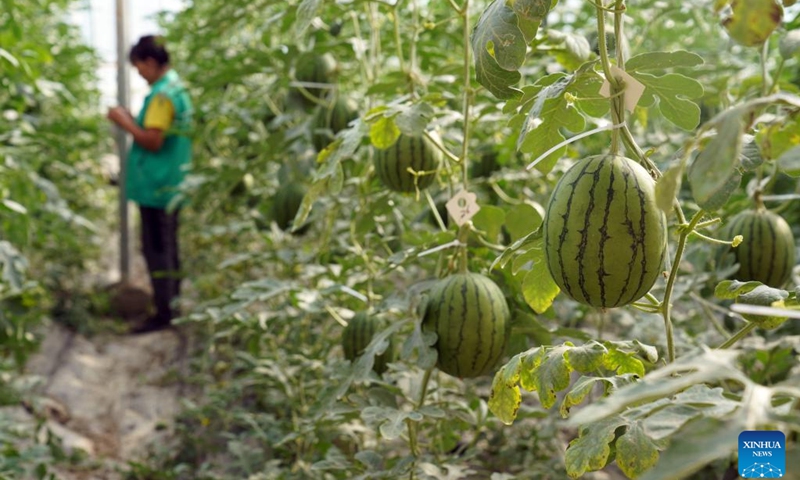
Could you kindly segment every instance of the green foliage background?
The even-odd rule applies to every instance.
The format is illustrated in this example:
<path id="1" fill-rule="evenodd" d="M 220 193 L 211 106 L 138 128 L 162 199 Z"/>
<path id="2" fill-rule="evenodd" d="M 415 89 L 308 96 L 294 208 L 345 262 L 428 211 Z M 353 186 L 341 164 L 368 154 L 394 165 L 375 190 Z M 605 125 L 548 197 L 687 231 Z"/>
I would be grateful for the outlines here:
<path id="1" fill-rule="evenodd" d="M 189 204 L 182 215 L 185 262 L 195 308 L 182 320 L 199 338 L 189 379 L 194 394 L 177 422 L 177 437 L 172 444 L 153 447 L 152 457 L 130 464 L 129 478 L 536 478 L 719 478 L 735 464 L 735 438 L 746 428 L 784 428 L 796 453 L 798 385 L 798 320 L 788 321 L 776 331 L 753 331 L 733 350 L 715 350 L 746 324 L 727 307 L 753 285 L 714 289 L 727 274 L 716 247 L 690 229 L 715 238 L 722 222 L 753 204 L 749 196 L 760 181 L 766 194 L 797 195 L 797 146 L 798 74 L 795 9 L 788 9 L 782 26 L 771 34 L 763 61 L 760 49 L 738 45 L 720 24 L 723 1 L 669 2 L 646 0 L 627 5 L 624 28 L 627 71 L 649 88 L 628 119 L 631 137 L 654 167 L 666 174 L 659 182 L 660 202 L 668 210 L 676 196 L 689 217 L 704 208 L 694 225 L 670 212 L 670 260 L 684 244 L 673 285 L 659 279 L 652 292 L 658 302 L 669 290 L 676 360 L 671 363 L 661 306 L 641 305 L 599 313 L 560 296 L 544 267 L 541 239 L 536 236 L 553 184 L 576 159 L 608 152 L 614 133 L 604 130 L 560 148 L 529 171 L 524 167 L 566 138 L 610 123 L 609 102 L 597 93 L 603 81 L 594 3 L 527 0 L 502 2 L 195 0 L 179 14 L 162 17 L 175 66 L 190 86 L 197 109 L 194 167 L 182 191 Z M 1 56 L 13 68 L 0 93 L 4 114 L 0 122 L 0 151 L 10 176 L 0 176 L 6 214 L 0 224 L 17 266 L 25 254 L 31 267 L 26 276 L 3 277 L 9 302 L 39 292 L 26 311 L 52 302 L 62 279 L 78 276 L 92 255 L 93 226 L 112 205 L 90 160 L 108 145 L 92 105 L 96 100 L 90 77 L 96 61 L 67 31 L 37 26 L 57 37 L 64 61 L 49 62 L 53 42 L 30 46 L 33 37 L 14 33 L 53 18 L 17 6 L 0 16 L 12 41 L 0 43 L 13 59 L 29 58 L 30 70 Z M 434 338 L 420 330 L 419 316 L 432 283 L 458 268 L 457 248 L 436 249 L 460 239 L 468 245 L 470 270 L 491 276 L 505 292 L 513 316 L 507 359 L 494 378 L 459 381 L 435 370 Z M 400 133 L 418 133 L 433 129 L 449 156 L 429 191 L 399 196 L 381 186 L 372 170 L 373 147 L 391 144 Z M 357 104 L 359 117 L 321 153 L 313 149 L 313 115 L 326 98 L 313 98 L 296 79 L 298 64 L 323 53 L 336 59 L 336 77 L 326 89 Z M 345 362 L 337 341 L 349 317 L 365 309 L 388 322 L 358 361 Z M 270 219 L 270 207 L 281 185 L 301 183 L 307 192 L 294 224 L 309 226 L 304 234 L 281 231 Z M 469 230 L 439 223 L 433 211 L 466 183 L 482 207 Z M 373 357 L 386 349 L 392 335 L 399 358 L 381 378 L 372 372 Z M 797 200 L 767 200 L 800 235 Z M 61 193 L 51 198 L 34 185 L 48 178 Z M 787 290 L 789 308 L 796 302 L 796 274 Z M 62 88 L 45 89 L 44 79 L 57 79 Z M 33 93 L 18 96 L 20 84 Z"/>

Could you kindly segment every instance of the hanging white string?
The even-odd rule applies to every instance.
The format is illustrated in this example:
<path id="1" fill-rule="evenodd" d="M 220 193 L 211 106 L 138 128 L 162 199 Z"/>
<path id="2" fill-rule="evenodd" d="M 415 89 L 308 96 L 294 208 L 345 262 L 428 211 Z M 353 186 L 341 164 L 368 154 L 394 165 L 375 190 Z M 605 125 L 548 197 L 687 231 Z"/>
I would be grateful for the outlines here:
<path id="1" fill-rule="evenodd" d="M 800 199 L 800 194 L 784 194 L 780 195 L 764 195 L 760 198 L 764 201 L 778 201 L 793 200 Z"/>
<path id="2" fill-rule="evenodd" d="M 417 255 L 418 257 L 422 257 L 448 248 L 455 247 L 464 245 L 458 240 L 453 240 L 453 241 L 446 243 L 430 249 L 422 252 Z"/>
<path id="3" fill-rule="evenodd" d="M 625 122 L 620 124 L 608 125 L 600 127 L 581 133 L 563 141 L 545 152 L 533 161 L 527 165 L 526 170 L 530 170 L 545 158 L 559 149 L 571 143 L 594 134 L 605 131 L 618 129 L 624 126 Z"/>
<path id="4" fill-rule="evenodd" d="M 742 304 L 734 304 L 729 307 L 733 312 L 766 316 L 774 316 L 787 317 L 795 319 L 800 319 L 800 311 L 796 310 L 782 309 L 771 307 Z"/>

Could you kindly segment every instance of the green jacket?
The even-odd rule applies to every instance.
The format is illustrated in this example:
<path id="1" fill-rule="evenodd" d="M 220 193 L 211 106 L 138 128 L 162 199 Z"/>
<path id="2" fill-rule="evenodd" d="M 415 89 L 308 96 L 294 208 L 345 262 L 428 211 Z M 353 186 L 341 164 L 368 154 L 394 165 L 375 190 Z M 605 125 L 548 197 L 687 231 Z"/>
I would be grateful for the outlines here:
<path id="1" fill-rule="evenodd" d="M 192 104 L 185 87 L 176 72 L 170 69 L 152 87 L 136 120 L 137 124 L 143 128 L 145 116 L 150 103 L 156 95 L 165 95 L 172 103 L 174 110 L 174 117 L 170 129 L 166 132 L 162 148 L 155 152 L 149 151 L 134 142 L 129 153 L 126 183 L 126 190 L 129 199 L 143 206 L 159 208 L 165 208 L 176 195 L 178 186 L 183 180 L 191 160 L 191 146 L 190 133 L 193 109 Z"/>

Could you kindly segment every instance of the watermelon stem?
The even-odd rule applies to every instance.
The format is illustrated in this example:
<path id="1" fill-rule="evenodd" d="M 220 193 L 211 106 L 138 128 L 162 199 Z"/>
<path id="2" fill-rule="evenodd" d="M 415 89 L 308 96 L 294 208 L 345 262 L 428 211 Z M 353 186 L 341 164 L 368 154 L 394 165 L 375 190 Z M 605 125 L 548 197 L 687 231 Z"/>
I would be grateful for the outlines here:
<path id="1" fill-rule="evenodd" d="M 468 12 L 470 0 L 464 0 L 460 14 L 463 20 L 463 76 L 464 81 L 463 100 L 463 139 L 462 150 L 460 158 L 462 171 L 463 189 L 468 191 L 468 151 L 470 135 L 470 128 L 469 116 L 471 99 L 470 76 L 470 68 L 471 64 L 470 57 L 470 24 Z"/>
<path id="2" fill-rule="evenodd" d="M 399 8 L 402 2 L 398 0 L 393 7 L 392 15 L 394 27 L 394 36 L 398 59 L 400 64 L 400 70 L 407 75 L 409 82 L 409 88 L 412 95 L 414 91 L 414 84 L 406 68 L 402 47 L 402 43 L 400 34 L 399 17 Z"/>
<path id="3" fill-rule="evenodd" d="M 694 235 L 710 243 L 722 245 L 735 246 L 733 240 L 729 241 L 724 240 L 711 237 L 705 235 L 695 230 L 694 230 L 689 233 Z"/>
<path id="4" fill-rule="evenodd" d="M 671 317 L 671 299 L 678 272 L 689 234 L 693 232 L 700 221 L 705 214 L 705 211 L 701 209 L 694 215 L 687 228 L 681 231 L 675 256 L 667 282 L 664 298 L 662 305 L 662 312 L 665 324 L 669 363 L 675 362 L 675 350 L 673 328 Z"/>
<path id="5" fill-rule="evenodd" d="M 734 334 L 725 342 L 716 349 L 726 349 L 731 347 L 746 336 L 753 330 L 757 327 L 757 324 L 749 322 L 747 324 Z"/>

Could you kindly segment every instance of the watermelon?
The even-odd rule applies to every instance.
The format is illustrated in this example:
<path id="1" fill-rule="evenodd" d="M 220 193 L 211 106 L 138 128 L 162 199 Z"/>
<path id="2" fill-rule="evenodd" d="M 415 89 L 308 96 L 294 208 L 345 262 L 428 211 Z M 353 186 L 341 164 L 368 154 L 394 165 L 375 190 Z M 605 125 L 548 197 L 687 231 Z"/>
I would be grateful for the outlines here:
<path id="1" fill-rule="evenodd" d="M 270 211 L 270 216 L 282 230 L 286 230 L 292 227 L 294 219 L 301 206 L 305 193 L 305 188 L 300 184 L 295 182 L 292 182 L 281 185 L 274 198 Z"/>
<path id="2" fill-rule="evenodd" d="M 733 275 L 736 280 L 745 281 L 758 281 L 766 285 L 777 288 L 783 286 L 789 279 L 795 263 L 795 240 L 788 224 L 782 217 L 761 207 L 755 209 L 743 211 L 732 218 L 728 226 L 723 229 L 723 237 L 730 239 L 737 235 L 742 235 L 743 239 L 742 243 L 736 248 L 725 248 L 724 251 L 732 251 L 739 268 Z"/>
<path id="3" fill-rule="evenodd" d="M 655 182 L 645 169 L 633 160 L 613 155 L 602 155 L 581 159 L 563 175 L 552 193 L 546 212 L 543 228 L 547 266 L 554 280 L 563 292 L 580 303 L 601 308 L 624 306 L 639 299 L 649 291 L 661 273 L 667 247 L 666 217 L 655 201 Z"/>
<path id="4" fill-rule="evenodd" d="M 346 128 L 348 123 L 357 117 L 357 114 L 345 98 L 339 97 L 328 107 L 321 106 L 317 109 L 312 122 L 312 142 L 317 152 L 322 151 L 328 144 L 332 142 L 336 133 Z"/>
<path id="5" fill-rule="evenodd" d="M 385 186 L 394 191 L 407 193 L 415 191 L 415 176 L 408 172 L 409 167 L 417 172 L 433 172 L 416 178 L 416 187 L 422 190 L 428 187 L 434 182 L 442 157 L 442 153 L 425 135 L 413 136 L 401 134 L 395 143 L 387 149 L 376 149 L 374 157 L 374 164 L 377 175 Z"/>
<path id="6" fill-rule="evenodd" d="M 490 373 L 504 354 L 508 336 L 509 310 L 505 297 L 499 287 L 488 277 L 474 273 L 459 273 L 440 280 L 431 291 L 425 309 L 422 321 L 422 326 L 424 330 L 436 333 L 438 337 L 435 347 L 438 353 L 437 367 L 442 371 L 459 378 L 472 378 Z"/>
<path id="7" fill-rule="evenodd" d="M 350 321 L 343 331 L 341 338 L 341 342 L 345 357 L 349 361 L 355 361 L 362 353 L 372 340 L 373 336 L 382 328 L 381 322 L 375 317 L 364 312 L 358 312 Z M 379 375 L 386 371 L 387 364 L 394 360 L 394 346 L 391 337 L 389 345 L 384 353 L 374 358 L 373 370 Z"/>
<path id="8" fill-rule="evenodd" d="M 298 57 L 295 64 L 295 79 L 300 82 L 324 84 L 331 84 L 335 81 L 337 72 L 337 62 L 329 52 L 321 55 L 313 52 L 307 52 Z M 304 86 L 307 92 L 317 98 L 324 98 L 332 89 L 328 88 L 309 86 Z M 303 94 L 298 92 L 294 95 L 301 97 L 303 103 L 308 104 L 312 103 Z"/>

